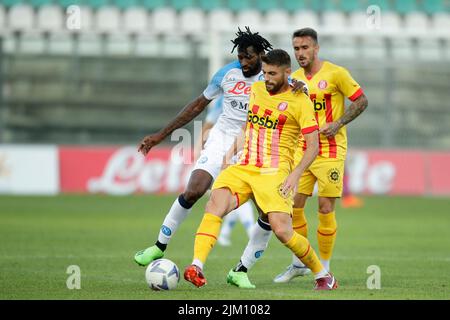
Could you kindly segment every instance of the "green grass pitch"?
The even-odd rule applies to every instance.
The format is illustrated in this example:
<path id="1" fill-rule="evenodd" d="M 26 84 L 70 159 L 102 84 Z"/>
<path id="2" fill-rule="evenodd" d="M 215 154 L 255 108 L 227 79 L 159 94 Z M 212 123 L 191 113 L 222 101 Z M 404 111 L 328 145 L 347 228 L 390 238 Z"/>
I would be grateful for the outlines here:
<path id="1" fill-rule="evenodd" d="M 288 284 L 274 284 L 272 278 L 285 268 L 291 260 L 291 254 L 273 235 L 269 246 L 262 258 L 250 272 L 250 278 L 258 288 L 254 290 L 243 290 L 227 285 L 225 280 L 227 272 L 238 261 L 247 239 L 243 228 L 238 222 L 233 232 L 231 248 L 216 246 L 209 257 L 205 269 L 208 285 L 198 290 L 182 279 L 174 291 L 154 292 L 148 288 L 144 278 L 145 269 L 134 264 L 133 253 L 154 243 L 164 216 L 176 196 L 141 195 L 124 197 L 72 195 L 50 197 L 26 197 L 0 196 L 0 299 L 226 299 L 412 299 L 450 299 L 450 202 L 448 198 L 380 197 L 365 197 L 366 206 L 360 209 L 347 209 L 337 208 L 338 234 L 332 265 L 332 269 L 341 286 L 334 292 L 314 292 L 312 276 L 298 278 Z M 203 214 L 205 199 L 201 199 L 173 238 L 165 257 L 174 261 L 182 272 L 192 259 L 194 235 Z M 81 289 L 69 290 L 66 285 L 67 267 L 75 264 L 81 269 Z M 316 225 L 317 198 L 312 198 L 308 204 L 307 209 L 311 242 L 317 248 L 315 233 Z M 366 284 L 368 277 L 367 268 L 372 265 L 380 266 L 381 273 L 381 290 L 369 290 Z"/>

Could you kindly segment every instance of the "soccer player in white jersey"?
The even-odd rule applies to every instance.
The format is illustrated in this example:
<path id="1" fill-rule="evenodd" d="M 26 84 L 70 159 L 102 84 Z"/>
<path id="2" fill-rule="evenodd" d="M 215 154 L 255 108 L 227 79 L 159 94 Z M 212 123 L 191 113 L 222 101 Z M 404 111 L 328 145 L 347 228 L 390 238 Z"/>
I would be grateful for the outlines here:
<path id="1" fill-rule="evenodd" d="M 236 37 L 232 42 L 234 46 L 231 53 L 236 47 L 238 60 L 231 63 L 218 70 L 202 94 L 184 107 L 182 111 L 168 124 L 158 132 L 147 136 L 142 139 L 138 149 L 145 157 L 153 147 L 161 142 L 176 129 L 181 127 L 188 123 L 201 113 L 212 100 L 223 94 L 223 111 L 214 127 L 210 130 L 208 139 L 192 172 L 187 186 L 184 191 L 174 202 L 166 216 L 160 229 L 157 241 L 154 245 L 136 253 L 134 259 L 137 264 L 145 266 L 151 262 L 164 256 L 164 252 L 171 238 L 184 220 L 197 200 L 203 196 L 219 173 L 221 169 L 224 156 L 233 143 L 236 136 L 240 133 L 247 119 L 247 110 L 251 85 L 256 81 L 263 79 L 261 56 L 272 47 L 268 41 L 257 33 L 252 33 L 247 26 L 245 31 L 238 30 Z M 253 228 L 257 232 L 263 229 L 263 236 L 270 236 L 271 230 L 269 224 L 263 224 L 265 228 Z M 254 238 L 260 238 L 256 234 Z"/>
<path id="2" fill-rule="evenodd" d="M 231 233 L 237 222 L 239 220 L 243 226 L 249 238 L 250 238 L 251 227 L 255 224 L 253 209 L 251 203 L 248 201 L 224 217 L 220 233 L 217 240 L 220 246 L 231 246 Z M 214 126 L 223 110 L 223 94 L 214 103 L 209 105 L 206 117 L 202 127 L 202 134 L 194 148 L 194 162 L 198 159 L 206 141 L 210 130 Z M 235 157 L 233 161 L 233 164 L 235 161 L 239 157 Z"/>

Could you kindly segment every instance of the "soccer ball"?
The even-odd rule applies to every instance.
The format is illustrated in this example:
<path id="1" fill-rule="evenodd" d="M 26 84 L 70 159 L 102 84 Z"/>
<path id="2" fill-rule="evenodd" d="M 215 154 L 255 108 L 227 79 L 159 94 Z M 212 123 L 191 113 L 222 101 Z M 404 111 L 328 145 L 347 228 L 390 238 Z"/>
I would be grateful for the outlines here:
<path id="1" fill-rule="evenodd" d="M 158 259 L 149 264 L 146 270 L 145 274 L 146 280 L 149 286 L 153 290 L 171 290 L 176 288 L 178 283 L 180 279 L 180 275 L 179 270 L 176 264 L 170 260 L 166 259 Z"/>

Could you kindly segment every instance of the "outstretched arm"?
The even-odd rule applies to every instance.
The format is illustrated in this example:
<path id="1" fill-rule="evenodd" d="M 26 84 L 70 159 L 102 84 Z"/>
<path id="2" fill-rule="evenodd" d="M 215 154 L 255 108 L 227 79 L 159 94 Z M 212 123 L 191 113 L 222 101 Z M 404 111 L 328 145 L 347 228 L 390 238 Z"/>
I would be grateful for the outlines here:
<path id="1" fill-rule="evenodd" d="M 368 106 L 368 98 L 363 94 L 355 100 L 347 109 L 341 118 L 335 121 L 326 124 L 318 131 L 328 137 L 332 137 L 337 133 L 340 128 L 349 123 L 359 116 Z"/>
<path id="2" fill-rule="evenodd" d="M 143 138 L 139 145 L 138 149 L 139 153 L 140 151 L 145 157 L 151 149 L 169 135 L 175 130 L 187 124 L 204 110 L 211 100 L 209 100 L 202 94 L 194 100 L 185 106 L 177 115 L 173 120 L 157 133 L 149 135 Z"/>

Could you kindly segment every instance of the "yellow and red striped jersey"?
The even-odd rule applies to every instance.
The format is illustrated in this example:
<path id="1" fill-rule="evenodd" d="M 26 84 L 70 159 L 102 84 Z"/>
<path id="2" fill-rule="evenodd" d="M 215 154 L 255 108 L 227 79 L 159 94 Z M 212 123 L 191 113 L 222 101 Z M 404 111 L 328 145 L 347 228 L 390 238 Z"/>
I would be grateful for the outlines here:
<path id="1" fill-rule="evenodd" d="M 278 94 L 272 95 L 266 90 L 264 81 L 259 81 L 252 84 L 249 105 L 244 148 L 239 161 L 240 165 L 246 165 L 261 169 L 264 168 L 282 168 L 292 169 L 294 159 L 293 156 L 298 147 L 298 141 L 300 133 L 307 134 L 319 129 L 314 113 L 313 105 L 307 95 L 302 93 L 298 94 L 293 94 L 291 90 L 286 91 Z"/>
<path id="2" fill-rule="evenodd" d="M 308 86 L 310 98 L 313 103 L 316 118 L 320 128 L 327 123 L 337 120 L 344 114 L 345 108 L 345 97 L 353 101 L 363 94 L 363 92 L 360 86 L 345 68 L 326 61 L 324 61 L 320 70 L 311 78 L 305 76 L 303 69 L 299 69 L 291 75 L 292 78 L 306 82 Z M 328 138 L 324 135 L 320 134 L 319 149 L 319 155 L 329 158 L 345 159 L 347 147 L 347 137 L 346 128 L 344 125 L 333 138 Z M 301 136 L 300 141 L 301 150 L 306 150 L 306 143 Z"/>

